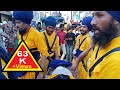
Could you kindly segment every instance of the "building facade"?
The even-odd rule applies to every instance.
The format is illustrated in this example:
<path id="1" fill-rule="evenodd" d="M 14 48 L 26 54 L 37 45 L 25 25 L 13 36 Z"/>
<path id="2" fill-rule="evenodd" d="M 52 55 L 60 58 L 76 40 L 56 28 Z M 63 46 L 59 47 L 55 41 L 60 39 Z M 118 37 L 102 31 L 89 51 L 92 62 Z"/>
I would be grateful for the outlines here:
<path id="1" fill-rule="evenodd" d="M 0 11 L 0 22 L 7 21 L 13 21 L 11 11 Z"/>

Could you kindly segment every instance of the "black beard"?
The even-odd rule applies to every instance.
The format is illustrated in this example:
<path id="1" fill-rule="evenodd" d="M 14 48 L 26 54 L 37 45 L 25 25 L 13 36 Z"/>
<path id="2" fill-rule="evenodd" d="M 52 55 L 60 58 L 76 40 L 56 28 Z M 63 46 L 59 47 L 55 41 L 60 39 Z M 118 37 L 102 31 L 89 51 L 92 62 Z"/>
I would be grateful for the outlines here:
<path id="1" fill-rule="evenodd" d="M 103 47 L 107 44 L 114 38 L 115 38 L 118 31 L 118 30 L 114 25 L 110 23 L 106 29 L 102 30 L 100 30 L 100 34 L 97 38 L 94 34 L 93 37 L 93 39 L 96 44 L 98 41 L 98 45 L 102 47 Z"/>
<path id="2" fill-rule="evenodd" d="M 26 32 L 26 30 L 24 29 L 19 29 L 19 33 L 20 35 L 24 35 Z"/>
<path id="3" fill-rule="evenodd" d="M 86 35 L 88 33 L 81 33 L 82 35 Z"/>

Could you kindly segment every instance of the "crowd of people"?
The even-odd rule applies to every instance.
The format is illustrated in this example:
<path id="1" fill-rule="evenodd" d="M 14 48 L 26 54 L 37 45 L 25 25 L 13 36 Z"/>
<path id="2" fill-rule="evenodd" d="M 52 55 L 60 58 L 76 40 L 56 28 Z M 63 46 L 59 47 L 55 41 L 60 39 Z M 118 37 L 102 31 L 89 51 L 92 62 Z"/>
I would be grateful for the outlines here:
<path id="1" fill-rule="evenodd" d="M 31 22 L 33 18 L 33 11 L 14 11 L 13 14 L 13 18 L 15 19 L 15 23 L 10 26 L 7 22 L 4 22 L 0 24 L 0 47 L 5 50 L 4 51 L 8 53 L 8 57 L 10 58 L 13 54 L 18 45 L 22 40 L 25 42 L 36 61 L 39 63 L 42 68 L 44 72 L 18 72 L 8 73 L 6 74 L 2 72 L 2 67 L 0 77 L 1 76 L 5 75 L 6 78 L 15 78 L 13 77 L 20 79 L 43 79 L 45 76 L 47 72 L 48 68 L 47 68 L 49 63 L 53 60 L 60 60 L 68 62 L 70 62 L 73 64 L 68 68 L 72 73 L 74 79 L 103 79 L 120 78 L 119 71 L 120 73 L 120 58 L 119 60 L 120 46 L 119 40 L 120 36 L 120 29 L 119 31 L 120 25 L 120 16 L 119 18 L 120 12 L 118 11 L 95 11 L 93 12 L 93 16 L 88 16 L 84 18 L 81 22 L 74 22 L 72 19 L 70 22 L 64 23 L 58 23 L 57 25 L 56 19 L 52 16 L 47 17 L 44 23 L 46 25 L 43 27 L 41 22 L 37 23 L 36 27 L 31 26 Z M 6 63 L 4 59 L 4 58 L 1 57 L 4 62 Z M 3 68 L 2 64 L 4 63 L 0 63 Z"/>
<path id="2" fill-rule="evenodd" d="M 6 21 L 5 21 L 1 23 L 0 24 L 0 45 L 7 53 L 8 51 L 9 56 L 11 56 L 16 48 L 18 44 L 17 43 L 17 28 L 14 24 L 10 24 Z"/>

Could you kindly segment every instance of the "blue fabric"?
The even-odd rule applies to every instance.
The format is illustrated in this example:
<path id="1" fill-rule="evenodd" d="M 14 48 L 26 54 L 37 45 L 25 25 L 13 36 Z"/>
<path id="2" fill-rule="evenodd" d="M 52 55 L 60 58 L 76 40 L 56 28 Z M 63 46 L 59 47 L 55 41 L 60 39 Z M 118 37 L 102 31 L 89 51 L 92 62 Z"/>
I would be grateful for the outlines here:
<path id="1" fill-rule="evenodd" d="M 78 26 L 80 26 L 80 24 L 75 24 Z"/>
<path id="2" fill-rule="evenodd" d="M 19 20 L 27 24 L 30 24 L 33 18 L 33 11 L 13 11 L 13 17 L 15 20 Z"/>
<path id="3" fill-rule="evenodd" d="M 81 34 L 77 33 L 76 33 L 75 37 L 76 35 L 76 37 Z"/>
<path id="4" fill-rule="evenodd" d="M 31 52 L 36 61 L 37 61 L 37 63 L 40 58 L 40 52 L 38 51 L 34 52 Z M 37 75 L 38 77 L 39 72 L 35 72 L 35 78 L 37 78 Z"/>
<path id="5" fill-rule="evenodd" d="M 84 51 L 82 51 L 78 49 L 77 48 L 75 56 L 77 57 Z"/>
<path id="6" fill-rule="evenodd" d="M 74 27 L 76 26 L 73 25 L 69 26 L 69 30 L 74 29 Z"/>
<path id="7" fill-rule="evenodd" d="M 0 79 L 7 79 L 4 74 L 3 75 L 1 71 L 0 73 Z"/>
<path id="8" fill-rule="evenodd" d="M 16 75 L 19 77 L 23 76 L 28 72 L 16 72 Z"/>
<path id="9" fill-rule="evenodd" d="M 17 72 L 13 72 L 9 71 L 11 72 L 7 72 L 8 76 L 8 78 L 13 79 L 18 79 L 18 73 Z"/>
<path id="10" fill-rule="evenodd" d="M 36 25 L 37 27 L 36 22 L 31 22 L 31 26 L 36 27 Z"/>
<path id="11" fill-rule="evenodd" d="M 89 31 L 92 31 L 92 27 L 91 22 L 93 18 L 92 16 L 88 16 L 88 17 L 83 18 L 82 23 L 82 25 L 86 25 L 88 27 Z"/>
<path id="12" fill-rule="evenodd" d="M 109 13 L 113 18 L 119 22 L 120 22 L 120 11 L 107 11 L 107 13 Z"/>
<path id="13" fill-rule="evenodd" d="M 40 52 L 38 51 L 34 52 L 31 52 L 31 53 L 37 62 L 38 62 L 38 61 L 40 58 Z"/>
<path id="14" fill-rule="evenodd" d="M 36 79 L 39 73 L 40 72 L 35 72 L 35 79 Z"/>
<path id="15" fill-rule="evenodd" d="M 55 27 L 57 23 L 55 18 L 52 16 L 48 16 L 50 17 L 47 17 L 45 21 L 45 25 L 46 27 L 51 26 Z"/>
<path id="16" fill-rule="evenodd" d="M 55 68 L 59 66 L 69 67 L 73 64 L 70 62 L 69 62 L 62 60 L 53 60 L 49 62 L 48 67 L 49 68 L 50 67 Z"/>
<path id="17" fill-rule="evenodd" d="M 9 56 L 7 52 L 1 47 L 0 48 L 0 56 L 4 61 L 6 64 L 7 64 L 9 60 Z M 18 75 L 17 77 L 16 72 L 7 72 L 8 76 L 8 78 L 13 79 L 18 79 Z M 0 71 L 1 75 L 0 74 L 1 78 L 5 79 L 5 77 L 1 77 L 3 76 L 1 70 L 2 72 L 2 67 L 0 63 L 0 68 L 1 66 Z"/>
<path id="18" fill-rule="evenodd" d="M 2 72 L 2 68 L 1 59 L 0 62 L 0 79 L 7 79 L 5 76 Z"/>
<path id="19" fill-rule="evenodd" d="M 0 57 L 5 61 L 3 62 L 8 63 L 9 59 L 9 56 L 7 52 L 1 47 L 0 48 Z"/>
<path id="20" fill-rule="evenodd" d="M 0 74 L 0 79 L 8 79 L 2 74 Z"/>

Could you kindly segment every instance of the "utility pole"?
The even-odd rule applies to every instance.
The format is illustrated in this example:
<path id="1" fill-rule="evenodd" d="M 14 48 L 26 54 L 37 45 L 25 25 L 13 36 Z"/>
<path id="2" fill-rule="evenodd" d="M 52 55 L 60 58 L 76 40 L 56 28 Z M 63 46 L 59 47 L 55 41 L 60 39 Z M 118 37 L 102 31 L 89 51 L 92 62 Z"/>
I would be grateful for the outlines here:
<path id="1" fill-rule="evenodd" d="M 51 10 L 50 12 L 50 17 L 51 15 Z"/>
<path id="2" fill-rule="evenodd" d="M 72 19 L 72 10 L 71 12 L 71 21 Z"/>
<path id="3" fill-rule="evenodd" d="M 46 10 L 45 12 L 45 18 L 46 16 Z"/>
<path id="4" fill-rule="evenodd" d="M 61 12 L 59 10 L 59 15 L 61 18 Z"/>
<path id="5" fill-rule="evenodd" d="M 80 10 L 79 12 L 79 22 L 80 20 Z"/>

